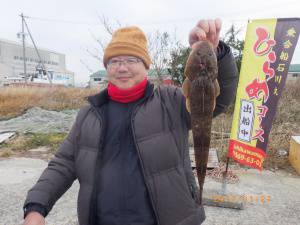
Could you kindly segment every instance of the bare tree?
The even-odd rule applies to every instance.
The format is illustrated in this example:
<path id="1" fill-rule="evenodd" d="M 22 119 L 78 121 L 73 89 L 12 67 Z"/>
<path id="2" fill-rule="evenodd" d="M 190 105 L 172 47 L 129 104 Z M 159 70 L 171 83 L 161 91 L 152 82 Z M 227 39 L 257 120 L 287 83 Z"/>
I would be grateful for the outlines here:
<path id="1" fill-rule="evenodd" d="M 152 63 L 151 68 L 155 71 L 155 75 L 157 76 L 159 83 L 162 83 L 163 78 L 162 76 L 164 71 L 167 67 L 168 62 L 170 53 L 170 35 L 166 32 L 161 32 L 158 30 L 153 33 L 151 33 L 147 35 L 148 41 L 148 48 L 152 61 Z"/>
<path id="2" fill-rule="evenodd" d="M 233 54 L 237 64 L 238 70 L 239 71 L 240 71 L 242 58 L 243 57 L 244 41 L 245 40 L 239 40 L 237 36 L 241 31 L 241 29 L 237 29 L 233 23 L 231 26 L 225 34 L 225 36 L 221 39 L 226 43 L 232 48 Z"/>
<path id="3" fill-rule="evenodd" d="M 119 21 L 115 21 L 115 23 L 110 22 L 110 20 L 106 17 L 103 15 L 101 15 L 97 14 L 99 21 L 102 26 L 104 30 L 106 35 L 101 37 L 98 37 L 89 29 L 90 34 L 92 38 L 97 44 L 97 46 L 100 46 L 100 48 L 96 48 L 90 49 L 92 48 L 86 48 L 86 52 L 92 57 L 96 59 L 101 62 L 102 62 L 105 49 L 106 45 L 107 47 L 108 42 L 112 35 L 114 31 L 115 30 L 121 27 L 121 23 Z"/>
<path id="4" fill-rule="evenodd" d="M 148 49 L 150 56 L 152 60 L 151 68 L 154 72 L 155 76 L 157 76 L 159 83 L 162 83 L 164 72 L 167 68 L 169 64 L 171 50 L 180 45 L 178 41 L 175 32 L 172 36 L 167 32 L 162 32 L 158 30 L 154 32 L 146 34 L 148 41 Z M 86 50 L 89 55 L 95 58 L 101 62 L 103 58 L 105 47 L 107 46 L 108 42 L 112 35 L 115 30 L 123 26 L 119 21 L 111 22 L 108 18 L 103 15 L 98 14 L 98 18 L 104 29 L 106 36 L 98 37 L 95 36 L 91 30 L 90 32 L 92 37 L 100 48 L 91 50 L 87 48 Z"/>

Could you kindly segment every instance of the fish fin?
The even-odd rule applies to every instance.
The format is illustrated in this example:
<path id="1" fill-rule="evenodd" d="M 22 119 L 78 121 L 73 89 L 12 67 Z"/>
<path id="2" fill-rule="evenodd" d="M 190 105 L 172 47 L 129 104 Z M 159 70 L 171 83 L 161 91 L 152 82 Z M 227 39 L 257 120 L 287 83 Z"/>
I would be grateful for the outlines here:
<path id="1" fill-rule="evenodd" d="M 191 82 L 191 81 L 186 77 L 183 83 L 182 87 L 183 95 L 187 98 L 188 98 L 190 94 Z"/>
<path id="2" fill-rule="evenodd" d="M 189 113 L 191 113 L 190 106 L 190 99 L 188 98 L 186 98 L 186 108 Z"/>
<path id="3" fill-rule="evenodd" d="M 220 87 L 217 79 L 215 79 L 214 82 L 215 96 L 215 98 L 219 96 L 220 94 Z"/>

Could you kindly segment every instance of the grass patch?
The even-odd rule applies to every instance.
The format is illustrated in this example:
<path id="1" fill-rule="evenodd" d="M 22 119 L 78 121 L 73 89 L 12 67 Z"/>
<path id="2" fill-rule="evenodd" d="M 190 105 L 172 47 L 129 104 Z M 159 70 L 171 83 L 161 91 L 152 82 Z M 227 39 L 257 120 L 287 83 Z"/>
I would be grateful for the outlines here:
<path id="1" fill-rule="evenodd" d="M 13 155 L 14 154 L 13 151 L 12 151 L 9 149 L 4 149 L 0 151 L 0 157 L 9 157 Z"/>
<path id="2" fill-rule="evenodd" d="M 61 143 L 65 138 L 67 134 L 63 133 L 52 133 L 48 134 L 40 133 L 33 133 L 28 135 L 30 136 L 26 142 L 26 149 L 32 149 L 37 148 L 42 146 L 46 146 L 50 147 L 51 150 L 54 151 L 58 148 Z"/>
<path id="3" fill-rule="evenodd" d="M 45 146 L 49 147 L 51 152 L 55 152 L 59 147 L 59 146 L 68 134 L 64 133 L 51 133 L 47 134 L 41 133 L 26 133 L 28 134 L 20 135 L 18 136 L 8 142 L 1 145 L 0 146 L 1 150 L 0 153 L 0 157 L 6 157 L 19 153 L 23 153 L 31 149 L 34 149 L 40 147 Z"/>
<path id="4" fill-rule="evenodd" d="M 100 91 L 97 89 L 78 88 L 56 87 L 24 87 L 6 87 L 0 88 L 0 119 L 6 119 L 21 115 L 23 112 L 32 107 L 38 107 L 50 110 L 55 110 L 59 111 L 65 109 L 76 109 L 81 107 L 86 104 L 86 97 L 95 94 Z"/>

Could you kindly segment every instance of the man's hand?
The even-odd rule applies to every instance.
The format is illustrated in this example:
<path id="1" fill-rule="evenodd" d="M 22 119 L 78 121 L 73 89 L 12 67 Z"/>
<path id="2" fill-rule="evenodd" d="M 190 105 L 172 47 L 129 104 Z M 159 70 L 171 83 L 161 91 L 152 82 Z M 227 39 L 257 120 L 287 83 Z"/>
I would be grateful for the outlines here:
<path id="1" fill-rule="evenodd" d="M 36 212 L 29 212 L 27 216 L 26 215 L 25 220 L 23 224 L 24 225 L 45 225 L 45 219 L 40 213 Z"/>
<path id="2" fill-rule="evenodd" d="M 222 21 L 218 18 L 219 19 L 211 20 L 200 20 L 197 24 L 191 31 L 189 35 L 189 43 L 191 47 L 195 42 L 200 41 L 208 41 L 212 43 L 215 49 L 216 49 L 219 43 L 221 26 L 222 26 Z"/>

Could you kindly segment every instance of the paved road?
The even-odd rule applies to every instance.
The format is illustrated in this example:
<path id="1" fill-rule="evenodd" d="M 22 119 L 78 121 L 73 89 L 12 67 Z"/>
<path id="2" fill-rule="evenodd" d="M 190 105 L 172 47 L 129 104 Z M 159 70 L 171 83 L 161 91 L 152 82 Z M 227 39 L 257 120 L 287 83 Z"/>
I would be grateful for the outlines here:
<path id="1" fill-rule="evenodd" d="M 22 224 L 23 218 L 23 213 L 22 208 L 27 192 L 35 182 L 43 170 L 47 166 L 47 162 L 38 159 L 22 158 L 13 158 L 15 159 L 1 160 L 0 161 L 0 225 L 17 225 Z M 56 204 L 46 219 L 47 225 L 73 225 L 77 224 L 76 201 L 78 189 L 78 184 L 76 181 L 71 188 Z"/>
<path id="2" fill-rule="evenodd" d="M 239 175 L 240 181 L 238 184 L 228 184 L 227 189 L 227 195 L 232 197 L 231 201 L 235 201 L 234 197 L 240 195 L 244 195 L 248 197 L 245 201 L 246 205 L 244 210 L 238 210 L 205 206 L 207 218 L 203 225 L 245 225 L 270 224 L 274 225 L 278 224 L 293 225 L 300 224 L 300 194 L 299 190 L 300 184 L 300 177 L 281 171 L 274 172 L 268 171 L 258 172 L 251 169 L 249 170 L 239 170 L 235 172 Z M 21 158 L 13 158 L 11 159 L 0 159 L 0 225 L 18 225 L 22 223 L 22 205 L 27 192 L 37 179 L 43 169 L 47 166 L 47 162 L 39 159 Z M 46 219 L 47 225 L 77 225 L 76 202 L 78 187 L 78 183 L 74 183 L 70 190 L 58 201 Z M 222 185 L 208 177 L 204 187 L 207 195 L 218 195 Z M 256 203 L 255 197 L 270 196 L 269 200 L 266 199 L 264 205 L 259 199 Z M 253 200 L 249 199 L 252 195 Z"/>

